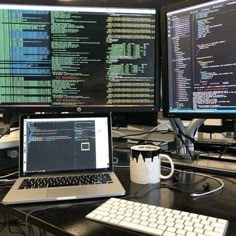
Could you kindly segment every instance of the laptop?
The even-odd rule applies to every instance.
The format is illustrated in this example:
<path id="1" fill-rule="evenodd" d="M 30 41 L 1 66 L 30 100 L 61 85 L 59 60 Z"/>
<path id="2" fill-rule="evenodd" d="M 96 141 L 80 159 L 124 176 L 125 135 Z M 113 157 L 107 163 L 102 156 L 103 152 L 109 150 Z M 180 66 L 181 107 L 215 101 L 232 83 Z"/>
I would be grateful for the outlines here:
<path id="1" fill-rule="evenodd" d="M 103 197 L 120 196 L 125 195 L 125 191 L 122 185 L 113 170 L 112 138 L 111 133 L 111 114 L 87 114 L 62 114 L 58 115 L 42 114 L 22 115 L 20 118 L 20 145 L 19 168 L 19 177 L 2 201 L 5 204 L 15 204 L 41 202 L 82 199 Z"/>

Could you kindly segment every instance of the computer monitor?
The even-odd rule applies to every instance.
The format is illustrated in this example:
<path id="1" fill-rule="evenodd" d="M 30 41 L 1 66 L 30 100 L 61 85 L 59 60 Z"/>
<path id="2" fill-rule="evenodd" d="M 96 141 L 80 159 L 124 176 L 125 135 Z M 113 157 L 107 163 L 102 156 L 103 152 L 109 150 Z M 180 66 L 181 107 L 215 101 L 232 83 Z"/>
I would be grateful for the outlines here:
<path id="1" fill-rule="evenodd" d="M 228 118 L 236 118 L 236 101 L 235 97 L 236 91 L 236 43 L 235 27 L 236 17 L 236 2 L 233 0 L 216 0 L 207 2 L 199 1 L 184 1 L 179 4 L 164 6 L 161 11 L 162 56 L 163 100 L 163 111 L 165 116 L 175 118 Z"/>
<path id="2" fill-rule="evenodd" d="M 131 111 L 153 111 L 159 109 L 159 21 L 157 9 L 148 5 L 124 4 L 120 8 L 119 4 L 106 3 L 101 4 L 95 2 L 91 5 L 84 2 L 81 6 L 80 1 L 71 1 L 71 4 L 66 4 L 67 1 L 49 1 L 44 4 L 27 1 L 21 4 L 11 4 L 6 2 L 0 4 L 0 78 L 0 113 L 15 112 L 58 112 Z"/>

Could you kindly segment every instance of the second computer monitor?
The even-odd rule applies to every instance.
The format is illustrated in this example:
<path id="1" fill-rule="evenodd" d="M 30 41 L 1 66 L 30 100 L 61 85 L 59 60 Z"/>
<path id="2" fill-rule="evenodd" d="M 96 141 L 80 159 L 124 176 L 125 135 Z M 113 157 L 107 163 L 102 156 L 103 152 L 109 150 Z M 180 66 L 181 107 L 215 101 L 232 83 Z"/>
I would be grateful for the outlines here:
<path id="1" fill-rule="evenodd" d="M 171 117 L 190 118 L 207 117 L 205 118 L 216 117 L 222 118 L 229 117 L 236 117 L 236 101 L 235 97 L 236 91 L 236 43 L 235 27 L 236 17 L 236 2 L 232 0 L 217 0 L 194 4 L 192 1 L 186 1 L 177 5 L 170 5 L 162 9 L 162 22 L 163 72 L 162 70 L 164 92 L 163 90 L 163 107 L 165 115 Z"/>

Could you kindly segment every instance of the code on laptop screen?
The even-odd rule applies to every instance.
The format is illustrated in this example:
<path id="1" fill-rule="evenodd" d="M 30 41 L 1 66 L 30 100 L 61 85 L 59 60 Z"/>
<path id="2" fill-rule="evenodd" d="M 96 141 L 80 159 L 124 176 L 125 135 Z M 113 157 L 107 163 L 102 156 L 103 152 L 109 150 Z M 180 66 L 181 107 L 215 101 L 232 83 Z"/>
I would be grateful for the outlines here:
<path id="1" fill-rule="evenodd" d="M 59 118 L 37 119 L 26 119 L 24 122 L 24 128 L 23 143 L 24 147 L 23 158 L 24 161 L 23 166 L 23 172 L 35 172 L 79 170 L 90 170 L 101 168 L 109 168 L 109 148 L 108 127 L 107 118 L 97 117 L 95 118 Z"/>

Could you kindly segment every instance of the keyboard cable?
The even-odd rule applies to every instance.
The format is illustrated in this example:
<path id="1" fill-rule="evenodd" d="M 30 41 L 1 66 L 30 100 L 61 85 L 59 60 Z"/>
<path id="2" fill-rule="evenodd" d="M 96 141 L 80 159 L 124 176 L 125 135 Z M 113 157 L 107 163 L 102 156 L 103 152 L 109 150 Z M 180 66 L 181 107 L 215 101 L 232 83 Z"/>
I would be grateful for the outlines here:
<path id="1" fill-rule="evenodd" d="M 191 174 L 197 174 L 195 175 L 206 177 L 214 180 L 220 184 L 220 186 L 219 187 L 209 191 L 202 193 L 191 193 L 190 196 L 194 198 L 196 197 L 196 198 L 208 195 L 215 193 L 219 191 L 224 188 L 224 183 L 221 179 L 208 175 L 200 173 L 192 172 L 184 170 L 184 171 L 177 169 L 174 170 L 178 172 L 183 172 Z M 169 169 L 171 168 L 162 166 L 162 168 Z"/>

